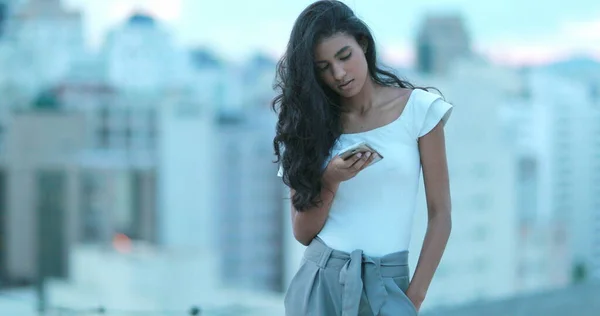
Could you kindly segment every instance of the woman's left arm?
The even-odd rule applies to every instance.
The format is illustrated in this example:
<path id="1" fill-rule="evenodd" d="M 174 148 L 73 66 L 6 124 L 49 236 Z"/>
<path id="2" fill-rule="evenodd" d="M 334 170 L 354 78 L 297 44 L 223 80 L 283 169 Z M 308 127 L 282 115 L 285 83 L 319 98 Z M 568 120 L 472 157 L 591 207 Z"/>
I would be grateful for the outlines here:
<path id="1" fill-rule="evenodd" d="M 422 248 L 412 280 L 407 290 L 407 295 L 419 310 L 435 273 L 447 244 L 450 235 L 452 223 L 451 218 L 451 202 L 449 184 L 449 179 L 445 146 L 444 125 L 441 121 L 433 130 L 420 138 L 418 144 L 421 158 L 428 213 L 428 224 Z"/>

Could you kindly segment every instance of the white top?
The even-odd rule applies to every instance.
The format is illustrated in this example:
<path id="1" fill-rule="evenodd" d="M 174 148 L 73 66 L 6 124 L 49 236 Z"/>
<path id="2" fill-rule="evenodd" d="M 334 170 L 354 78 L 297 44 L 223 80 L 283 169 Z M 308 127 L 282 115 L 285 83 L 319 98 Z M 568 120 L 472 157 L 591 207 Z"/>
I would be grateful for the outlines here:
<path id="1" fill-rule="evenodd" d="M 452 112 L 452 105 L 442 100 L 440 96 L 416 88 L 411 94 L 401 115 L 394 121 L 384 126 L 364 132 L 341 135 L 325 164 L 343 149 L 358 142 L 366 141 L 385 157 L 379 162 L 366 168 L 353 178 L 341 183 L 334 198 L 327 221 L 318 236 L 331 248 L 347 252 L 360 249 L 368 256 L 381 256 L 394 252 L 408 250 L 412 229 L 413 216 L 421 171 L 420 155 L 417 140 L 428 133 L 441 121 L 444 125 Z M 281 167 L 277 175 L 282 176 Z"/>

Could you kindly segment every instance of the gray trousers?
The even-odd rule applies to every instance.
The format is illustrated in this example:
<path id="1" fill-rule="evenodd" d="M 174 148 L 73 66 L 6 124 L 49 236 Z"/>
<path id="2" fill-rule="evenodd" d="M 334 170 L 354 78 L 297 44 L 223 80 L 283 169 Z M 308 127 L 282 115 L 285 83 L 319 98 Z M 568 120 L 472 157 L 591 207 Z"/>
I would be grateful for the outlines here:
<path id="1" fill-rule="evenodd" d="M 332 249 L 317 237 L 311 243 L 305 251 L 301 266 L 291 282 L 285 296 L 284 302 L 286 316 L 332 316 L 336 315 L 347 316 L 409 316 L 417 315 L 416 309 L 405 293 L 409 284 L 408 251 L 398 252 L 381 257 L 370 257 L 363 254 L 361 250 L 355 250 L 350 254 Z"/>

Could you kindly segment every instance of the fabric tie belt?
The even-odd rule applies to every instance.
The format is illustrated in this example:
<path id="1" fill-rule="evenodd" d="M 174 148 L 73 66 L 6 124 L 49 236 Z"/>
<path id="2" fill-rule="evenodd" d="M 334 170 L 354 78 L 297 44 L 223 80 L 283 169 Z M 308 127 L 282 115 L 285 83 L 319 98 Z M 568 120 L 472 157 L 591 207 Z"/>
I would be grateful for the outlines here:
<path id="1" fill-rule="evenodd" d="M 340 269 L 339 280 L 343 286 L 342 303 L 342 316 L 354 316 L 358 315 L 363 289 L 370 305 L 373 315 L 378 315 L 387 298 L 388 294 L 382 278 L 389 277 L 409 276 L 408 261 L 408 251 L 397 252 L 386 255 L 382 257 L 371 257 L 364 254 L 362 250 L 354 250 L 349 254 L 345 252 L 334 250 L 325 245 L 317 236 L 313 241 L 305 253 L 304 258 L 317 263 L 322 268 L 336 268 Z"/>

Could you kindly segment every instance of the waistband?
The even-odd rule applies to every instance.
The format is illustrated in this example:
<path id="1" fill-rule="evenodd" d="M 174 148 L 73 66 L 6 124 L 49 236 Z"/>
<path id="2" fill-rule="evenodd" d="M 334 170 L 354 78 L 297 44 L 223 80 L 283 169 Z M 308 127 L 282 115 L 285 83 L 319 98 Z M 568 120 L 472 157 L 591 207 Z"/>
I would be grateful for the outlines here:
<path id="1" fill-rule="evenodd" d="M 363 288 L 364 287 L 367 298 L 370 303 L 373 314 L 378 315 L 379 311 L 385 302 L 388 294 L 382 278 L 389 277 L 409 276 L 408 257 L 408 251 L 395 252 L 381 257 L 371 257 L 364 254 L 362 250 L 355 250 L 351 253 L 335 250 L 326 245 L 319 237 L 315 237 L 306 249 L 304 253 L 304 259 L 316 263 L 318 267 L 340 269 L 340 274 L 339 281 L 343 285 L 342 302 L 342 316 L 357 316 Z"/>

